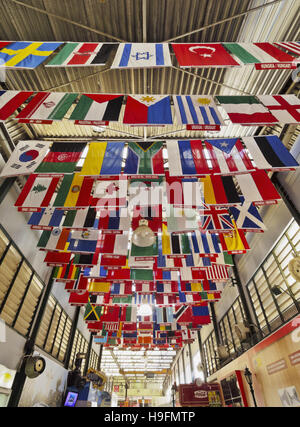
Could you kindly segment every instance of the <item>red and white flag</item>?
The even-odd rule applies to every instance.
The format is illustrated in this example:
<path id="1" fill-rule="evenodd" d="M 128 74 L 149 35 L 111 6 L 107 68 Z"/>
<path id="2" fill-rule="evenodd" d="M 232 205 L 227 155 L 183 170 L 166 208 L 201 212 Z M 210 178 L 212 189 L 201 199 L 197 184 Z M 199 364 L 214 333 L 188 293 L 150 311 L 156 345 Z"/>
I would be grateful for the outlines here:
<path id="1" fill-rule="evenodd" d="M 300 101 L 293 93 L 288 95 L 258 95 L 259 100 L 268 108 L 273 115 L 277 118 L 280 123 L 287 124 L 296 124 L 300 123 Z"/>
<path id="2" fill-rule="evenodd" d="M 224 67 L 241 66 L 226 50 L 221 43 L 210 43 L 176 44 L 173 43 L 172 46 L 176 57 L 179 63 L 180 67 Z"/>

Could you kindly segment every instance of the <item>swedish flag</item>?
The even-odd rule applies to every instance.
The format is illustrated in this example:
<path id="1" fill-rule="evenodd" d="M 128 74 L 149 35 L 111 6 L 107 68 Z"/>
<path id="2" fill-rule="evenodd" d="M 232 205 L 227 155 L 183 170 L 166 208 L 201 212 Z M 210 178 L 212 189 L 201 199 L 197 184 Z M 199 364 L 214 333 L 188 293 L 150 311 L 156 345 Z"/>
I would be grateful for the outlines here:
<path id="1" fill-rule="evenodd" d="M 63 43 L 59 42 L 25 42 L 21 41 L 12 43 L 5 47 L 0 50 L 0 65 L 3 66 L 13 68 L 23 68 L 34 69 L 44 61 Z"/>

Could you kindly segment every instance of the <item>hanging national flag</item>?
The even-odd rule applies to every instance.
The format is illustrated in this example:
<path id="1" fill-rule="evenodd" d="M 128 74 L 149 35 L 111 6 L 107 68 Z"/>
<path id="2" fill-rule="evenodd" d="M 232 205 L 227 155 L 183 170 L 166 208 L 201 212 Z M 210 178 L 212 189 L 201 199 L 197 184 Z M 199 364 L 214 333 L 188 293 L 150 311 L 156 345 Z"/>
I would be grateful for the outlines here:
<path id="1" fill-rule="evenodd" d="M 226 281 L 230 278 L 229 277 L 228 267 L 223 265 L 217 264 L 212 264 L 211 266 L 206 268 L 203 272 L 205 276 L 204 276 L 207 280 L 218 281 Z"/>
<path id="2" fill-rule="evenodd" d="M 98 210 L 99 214 L 99 218 L 96 221 L 96 225 L 98 229 L 103 230 L 128 231 L 130 230 L 131 220 L 129 216 L 126 208 L 119 209 L 104 209 Z"/>
<path id="3" fill-rule="evenodd" d="M 44 261 L 48 266 L 61 266 L 65 264 L 68 264 L 71 258 L 72 254 L 70 253 L 64 252 L 48 251 L 46 254 Z"/>
<path id="4" fill-rule="evenodd" d="M 0 59 L 1 65 L 6 67 L 13 68 L 17 68 L 34 69 L 43 62 L 63 43 L 59 42 L 32 42 L 19 41 L 12 43 L 8 46 L 1 49 L 0 54 Z"/>
<path id="5" fill-rule="evenodd" d="M 47 63 L 46 67 L 59 67 L 82 66 L 90 66 L 105 65 L 112 49 L 113 45 L 109 44 L 97 43 L 89 43 L 67 42 L 59 52 L 60 53 L 55 54 L 51 60 Z"/>
<path id="6" fill-rule="evenodd" d="M 142 124 L 146 125 L 155 124 L 159 125 L 173 124 L 172 117 L 170 100 L 169 96 L 161 95 L 128 95 L 124 113 L 123 123 L 128 124 Z"/>
<path id="7" fill-rule="evenodd" d="M 155 284 L 153 283 L 136 283 L 135 286 L 136 292 L 139 292 L 144 294 L 147 293 L 151 293 L 155 292 Z"/>
<path id="8" fill-rule="evenodd" d="M 173 282 L 172 283 L 156 282 L 156 293 L 169 294 L 178 294 L 178 281 L 177 283 Z"/>
<path id="9" fill-rule="evenodd" d="M 127 203 L 127 180 L 121 178 L 118 180 L 114 180 L 106 181 L 102 180 L 96 181 L 95 190 L 94 188 L 93 197 L 89 204 L 93 206 L 97 207 L 98 210 L 102 208 L 116 208 L 125 207 Z"/>
<path id="10" fill-rule="evenodd" d="M 7 120 L 21 105 L 33 94 L 33 92 L 17 91 L 6 91 L 2 90 L 4 91 L 0 91 L 0 122 L 3 121 Z M 0 67 L 1 65 L 1 59 L 0 61 Z"/>
<path id="11" fill-rule="evenodd" d="M 263 51 L 263 54 L 265 58 L 264 62 L 269 63 L 273 66 L 273 63 L 280 63 L 281 66 L 284 62 L 285 63 L 291 67 L 288 68 L 296 68 L 297 65 L 294 56 L 292 56 L 284 52 L 273 44 L 271 43 L 262 42 L 258 43 L 253 43 L 252 46 L 252 50 L 256 51 L 258 50 Z M 267 67 L 263 67 L 256 65 L 256 69 L 264 69 Z M 269 67 L 272 68 L 274 67 Z"/>
<path id="12" fill-rule="evenodd" d="M 36 173 L 73 173 L 75 169 L 77 163 L 80 158 L 81 154 L 85 147 L 86 143 L 78 143 L 56 142 L 58 143 L 53 143 L 49 152 L 41 163 L 36 169 Z"/>
<path id="13" fill-rule="evenodd" d="M 91 280 L 86 277 L 85 278 L 88 282 L 88 291 L 92 294 L 97 294 L 110 293 L 111 283 L 109 282 L 105 282 L 98 279 Z"/>
<path id="14" fill-rule="evenodd" d="M 21 175 L 26 175 L 34 172 L 42 161 L 50 147 L 50 142 L 29 140 L 31 141 L 19 141 L 16 147 L 1 172 L 0 177 L 5 177 Z"/>
<path id="15" fill-rule="evenodd" d="M 178 271 L 172 270 L 171 271 L 159 269 L 155 272 L 155 277 L 156 281 L 162 282 L 166 281 L 171 282 L 171 281 L 176 283 L 177 285 L 179 278 Z"/>
<path id="16" fill-rule="evenodd" d="M 236 61 L 234 59 L 220 43 L 196 43 L 190 44 L 184 43 L 176 44 L 172 43 L 172 47 L 180 67 L 223 67 L 240 66 L 240 64 Z"/>
<path id="17" fill-rule="evenodd" d="M 137 307 L 133 306 L 129 307 L 131 306 L 126 307 L 122 306 L 124 307 L 118 307 L 120 311 L 119 312 L 119 320 L 122 322 L 130 322 L 128 323 L 135 322 L 136 324 L 137 320 Z"/>
<path id="18" fill-rule="evenodd" d="M 299 56 L 300 54 L 300 42 L 276 42 L 275 45 L 283 48 Z"/>
<path id="19" fill-rule="evenodd" d="M 67 264 L 65 265 L 60 267 L 58 266 L 53 269 L 52 277 L 57 281 L 73 280 L 77 280 L 79 277 L 81 272 L 81 268 L 73 264 L 73 260 L 72 260 Z"/>
<path id="20" fill-rule="evenodd" d="M 87 304 L 89 300 L 89 292 L 85 291 L 87 292 L 81 293 L 71 292 L 69 296 L 69 300 L 68 301 L 71 306 L 83 306 Z"/>
<path id="21" fill-rule="evenodd" d="M 187 178 L 183 179 L 177 178 L 168 178 L 168 176 L 163 184 L 164 189 L 164 193 L 167 198 L 167 202 L 175 207 L 183 206 L 189 208 L 203 208 L 204 204 L 204 187 L 201 181 L 196 178 Z"/>
<path id="22" fill-rule="evenodd" d="M 124 234 L 102 234 L 99 239 L 97 245 L 97 250 L 102 254 L 128 255 L 127 254 L 128 252 L 128 248 L 129 236 L 127 232 L 122 233 Z"/>
<path id="23" fill-rule="evenodd" d="M 143 247 L 135 245 L 131 240 L 130 256 L 135 257 L 154 257 L 158 256 L 158 237 L 155 237 L 155 240 L 153 244 L 148 246 Z"/>
<path id="24" fill-rule="evenodd" d="M 211 96 L 191 95 L 177 95 L 172 97 L 173 99 L 175 112 L 178 124 L 192 124 L 199 125 L 196 129 L 220 130 L 220 126 L 225 124 L 212 97 Z"/>
<path id="25" fill-rule="evenodd" d="M 223 249 L 223 251 L 227 251 L 229 255 L 230 254 L 235 254 L 244 253 L 248 250 L 250 249 L 243 230 L 239 230 L 236 225 L 234 220 L 232 220 L 233 223 L 235 227 L 235 229 L 227 234 L 228 233 L 223 233 L 219 235 L 220 242 Z"/>
<path id="26" fill-rule="evenodd" d="M 258 170 L 250 174 L 237 175 L 235 178 L 243 196 L 246 202 L 252 202 L 256 205 L 271 204 L 276 204 L 281 198 L 279 194 L 267 174 L 264 170 Z"/>
<path id="27" fill-rule="evenodd" d="M 148 223 L 148 227 L 156 234 L 162 227 L 162 206 L 160 205 L 158 206 L 134 206 L 133 211 L 131 217 L 131 227 L 133 231 L 137 229 L 140 225 L 140 220 L 146 220 Z"/>
<path id="28" fill-rule="evenodd" d="M 224 109 L 233 123 L 249 125 L 262 124 L 269 124 L 278 123 L 278 119 L 272 115 L 270 111 L 254 96 L 250 95 L 251 96 L 216 96 L 216 98 Z"/>
<path id="29" fill-rule="evenodd" d="M 71 236 L 70 230 L 66 229 L 55 228 L 52 230 L 45 230 L 43 231 L 37 244 L 37 247 L 40 249 L 53 251 L 57 250 L 59 251 L 63 251 L 67 250 L 69 245 L 70 239 L 70 234 Z"/>
<path id="30" fill-rule="evenodd" d="M 68 250 L 72 252 L 89 253 L 94 253 L 96 250 L 97 244 L 99 237 L 99 230 L 88 230 L 84 231 L 70 231 Z"/>
<path id="31" fill-rule="evenodd" d="M 204 201 L 206 205 L 210 205 L 225 206 L 235 205 L 240 203 L 239 194 L 236 187 L 232 176 L 212 175 L 208 175 L 198 180 L 203 184 L 204 190 Z M 243 176 L 238 174 L 237 173 L 236 177 Z"/>
<path id="32" fill-rule="evenodd" d="M 121 267 L 125 267 L 127 262 L 127 256 L 123 255 L 124 256 L 114 255 L 101 255 L 100 261 L 100 265 L 103 266 L 115 267 L 116 266 Z"/>
<path id="33" fill-rule="evenodd" d="M 160 294 L 156 294 L 155 299 L 156 297 L 156 305 L 159 306 L 167 306 L 175 304 L 179 302 L 178 300 L 178 296 L 177 294 L 169 295 Z"/>
<path id="34" fill-rule="evenodd" d="M 280 45 L 277 43 L 272 44 L 270 43 L 223 43 L 224 46 L 234 55 L 245 64 L 253 64 L 285 62 L 292 62 L 295 58 L 285 53 L 273 45 Z"/>
<path id="35" fill-rule="evenodd" d="M 169 307 L 155 307 L 156 319 L 156 321 L 158 324 L 173 323 L 174 319 L 173 307 L 171 306 Z"/>
<path id="36" fill-rule="evenodd" d="M 99 321 L 103 314 L 104 310 L 104 306 L 94 306 L 93 304 L 89 303 L 87 303 L 85 307 L 84 318 L 84 319 L 86 322 L 90 322 Z"/>
<path id="37" fill-rule="evenodd" d="M 211 322 L 209 313 L 208 302 L 204 302 L 193 306 L 191 306 L 192 310 L 193 321 L 192 319 L 193 324 L 199 324 L 197 325 L 207 324 Z"/>
<path id="38" fill-rule="evenodd" d="M 32 173 L 29 177 L 24 186 L 20 194 L 15 203 L 15 206 L 18 207 L 18 210 L 36 211 L 37 208 L 48 207 L 50 204 L 53 195 L 59 182 L 60 178 L 58 177 L 42 177 Z"/>
<path id="39" fill-rule="evenodd" d="M 194 209 L 184 208 L 175 208 L 171 205 L 167 205 L 165 211 L 167 222 L 167 229 L 169 233 L 174 232 L 182 232 L 193 231 L 199 227 L 199 216 L 198 212 Z"/>
<path id="40" fill-rule="evenodd" d="M 187 234 L 179 234 L 177 235 L 169 233 L 165 224 L 163 224 L 162 230 L 162 234 L 159 238 L 159 253 L 162 255 L 183 255 L 190 254 L 191 252 L 188 236 Z"/>
<path id="41" fill-rule="evenodd" d="M 98 125 L 105 124 L 110 121 L 118 121 L 124 97 L 124 95 L 94 94 L 89 94 L 84 93 L 80 97 L 79 101 L 72 113 L 69 120 L 74 120 L 75 124 Z"/>
<path id="42" fill-rule="evenodd" d="M 110 291 L 111 295 L 115 296 L 119 296 L 126 295 L 124 296 L 131 295 L 132 295 L 132 284 L 130 283 L 112 283 L 111 286 Z"/>
<path id="43" fill-rule="evenodd" d="M 110 302 L 110 294 L 108 293 L 101 295 L 90 295 L 89 297 L 89 301 L 92 305 L 96 306 L 100 306 L 109 304 Z"/>
<path id="44" fill-rule="evenodd" d="M 120 43 L 111 67 L 112 68 L 138 68 L 159 67 L 172 66 L 170 54 L 169 47 L 167 43 Z"/>
<path id="45" fill-rule="evenodd" d="M 230 212 L 232 215 L 236 224 L 237 228 L 246 232 L 263 232 L 266 228 L 260 215 L 257 208 L 250 202 L 245 202 L 243 197 L 241 197 L 241 202 L 242 202 L 241 206 L 237 206 L 229 208 Z"/>
<path id="46" fill-rule="evenodd" d="M 218 236 L 212 233 L 203 233 L 197 230 L 188 236 L 192 253 L 198 254 L 201 256 L 206 256 L 213 255 L 221 253 L 220 242 L 219 244 Z"/>
<path id="47" fill-rule="evenodd" d="M 96 212 L 95 208 L 89 207 L 84 208 L 75 210 L 68 210 L 66 213 L 63 224 L 61 225 L 64 227 L 70 227 L 73 229 L 97 228 L 95 226 L 96 216 L 97 212 Z M 63 209 L 62 212 L 64 212 Z"/>
<path id="48" fill-rule="evenodd" d="M 60 186 L 53 204 L 54 207 L 75 208 L 79 208 L 86 207 L 90 205 L 91 197 L 91 193 L 94 182 L 93 178 L 83 176 L 77 173 L 73 174 L 65 174 Z"/>
<path id="49" fill-rule="evenodd" d="M 216 233 L 229 231 L 229 230 L 233 229 L 233 225 L 231 221 L 230 215 L 227 209 L 220 208 L 216 208 L 211 205 L 209 210 L 204 210 L 200 215 L 200 223 L 199 223 L 201 231 L 208 231 L 212 233 Z"/>
<path id="50" fill-rule="evenodd" d="M 153 207 L 162 205 L 164 197 L 163 194 L 164 186 L 164 182 L 162 185 L 162 177 L 156 179 L 149 178 L 149 180 L 143 179 L 144 180 L 137 179 L 133 179 L 129 181 L 128 188 L 128 210 L 129 212 L 138 208 L 147 207 Z"/>
<path id="51" fill-rule="evenodd" d="M 124 174 L 131 175 L 139 174 L 140 175 L 164 175 L 163 143 L 162 142 L 144 141 L 139 142 L 128 142 L 128 148 L 127 155 L 124 168 Z"/>
<path id="52" fill-rule="evenodd" d="M 78 93 L 40 92 L 39 91 L 32 99 L 22 110 L 16 117 L 17 120 L 22 123 L 34 123 L 51 124 L 55 120 L 62 120 L 69 109 L 78 96 Z"/>
<path id="53" fill-rule="evenodd" d="M 32 213 L 32 214 L 28 222 L 32 229 L 41 229 L 48 230 L 54 227 L 60 227 L 63 220 L 64 215 L 64 211 L 51 207 L 46 208 L 42 208 L 40 211 Z"/>
<path id="54" fill-rule="evenodd" d="M 300 100 L 296 96 L 292 94 L 286 95 L 259 95 L 257 96 L 264 106 L 268 108 L 273 115 L 277 118 L 280 123 L 285 124 L 300 124 Z"/>
<path id="55" fill-rule="evenodd" d="M 119 175 L 121 172 L 123 156 L 124 146 L 124 142 L 90 142 L 88 151 L 80 173 L 82 175 L 98 176 L 99 175 Z"/>

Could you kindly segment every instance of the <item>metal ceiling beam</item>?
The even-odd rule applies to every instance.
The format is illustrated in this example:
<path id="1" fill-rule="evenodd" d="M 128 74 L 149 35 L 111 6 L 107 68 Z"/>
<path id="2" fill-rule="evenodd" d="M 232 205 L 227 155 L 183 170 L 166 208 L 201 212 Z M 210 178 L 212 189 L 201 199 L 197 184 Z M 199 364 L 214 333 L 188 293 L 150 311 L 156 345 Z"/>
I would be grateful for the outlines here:
<path id="1" fill-rule="evenodd" d="M 177 36 L 164 41 L 161 43 L 167 43 L 190 35 L 193 34 L 203 31 L 207 29 L 224 23 L 241 17 L 253 12 L 257 11 L 266 7 L 271 6 L 283 1 L 284 0 L 274 0 L 274 1 L 255 7 L 246 11 L 218 21 L 214 23 L 206 25 L 197 29 Z"/>
<path id="2" fill-rule="evenodd" d="M 119 42 L 127 42 L 124 40 L 119 38 L 103 32 L 94 28 L 85 25 L 69 19 L 63 17 L 47 11 L 39 8 L 22 2 L 18 0 L 10 0 L 11 2 L 24 7 L 35 11 L 39 13 L 47 15 L 49 17 L 60 20 L 79 27 L 94 33 L 110 38 Z"/>

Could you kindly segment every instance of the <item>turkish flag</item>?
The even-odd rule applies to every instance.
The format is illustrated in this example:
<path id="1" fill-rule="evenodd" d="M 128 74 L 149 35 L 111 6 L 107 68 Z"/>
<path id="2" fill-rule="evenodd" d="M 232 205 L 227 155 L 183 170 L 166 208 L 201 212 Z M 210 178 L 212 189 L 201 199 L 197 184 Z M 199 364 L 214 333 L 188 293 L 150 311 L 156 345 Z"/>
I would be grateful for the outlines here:
<path id="1" fill-rule="evenodd" d="M 180 67 L 223 67 L 240 66 L 223 46 L 222 44 L 218 43 L 209 43 L 211 44 L 203 43 L 195 43 L 191 44 L 171 44 Z"/>

